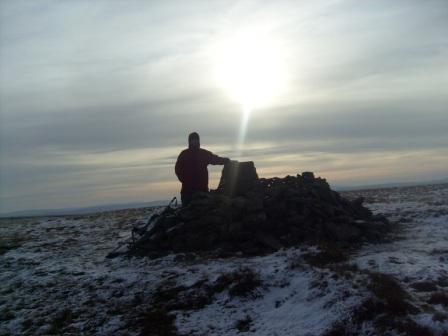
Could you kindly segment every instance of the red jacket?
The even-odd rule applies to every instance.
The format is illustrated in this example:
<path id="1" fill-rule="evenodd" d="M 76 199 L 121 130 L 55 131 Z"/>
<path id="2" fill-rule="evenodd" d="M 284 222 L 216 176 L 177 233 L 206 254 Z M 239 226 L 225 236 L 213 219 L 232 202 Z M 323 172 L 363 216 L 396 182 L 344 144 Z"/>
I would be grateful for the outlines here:
<path id="1" fill-rule="evenodd" d="M 217 165 L 222 165 L 228 162 L 230 159 L 220 157 L 202 148 L 196 149 L 189 148 L 184 150 L 179 154 L 175 167 L 175 172 L 180 182 L 182 182 L 182 188 L 181 192 L 185 192 L 187 193 L 199 191 L 208 192 L 208 173 L 207 166 L 208 164 Z"/>

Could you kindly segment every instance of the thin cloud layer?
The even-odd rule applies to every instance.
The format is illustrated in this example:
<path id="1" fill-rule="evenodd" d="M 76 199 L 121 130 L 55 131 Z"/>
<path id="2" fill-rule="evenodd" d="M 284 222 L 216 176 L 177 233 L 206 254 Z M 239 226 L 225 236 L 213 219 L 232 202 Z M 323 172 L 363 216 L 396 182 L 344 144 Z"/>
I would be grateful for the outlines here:
<path id="1" fill-rule="evenodd" d="M 305 170 L 314 170 L 337 184 L 361 184 L 446 177 L 448 135 L 445 130 L 448 122 L 446 87 L 448 83 L 448 6 L 445 1 L 418 1 L 320 1 L 310 2 L 282 1 L 267 3 L 260 1 L 226 2 L 144 3 L 140 1 L 112 2 L 3 1 L 0 5 L 0 110 L 1 114 L 0 139 L 0 211 L 47 207 L 81 206 L 101 203 L 168 198 L 178 192 L 179 185 L 172 171 L 178 152 L 185 146 L 187 133 L 199 130 L 205 147 L 233 158 L 254 160 L 261 175 L 292 174 Z M 240 157 L 235 157 L 242 108 L 230 98 L 214 77 L 215 64 L 214 53 L 222 41 L 247 29 L 274 37 L 284 53 L 283 58 L 289 75 L 286 89 L 268 105 L 253 111 Z M 216 185 L 220 167 L 211 167 L 212 185 Z"/>

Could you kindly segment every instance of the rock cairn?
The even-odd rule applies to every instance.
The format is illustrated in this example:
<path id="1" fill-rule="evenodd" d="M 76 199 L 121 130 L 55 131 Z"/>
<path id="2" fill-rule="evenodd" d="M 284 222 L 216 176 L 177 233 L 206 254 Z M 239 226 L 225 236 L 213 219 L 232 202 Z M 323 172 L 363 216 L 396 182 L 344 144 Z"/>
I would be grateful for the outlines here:
<path id="1" fill-rule="evenodd" d="M 197 193 L 189 206 L 181 208 L 167 208 L 161 215 L 154 219 L 150 229 L 131 245 L 128 254 L 157 257 L 171 253 L 210 251 L 214 251 L 223 256 L 236 254 L 257 255 L 272 252 L 283 247 L 295 246 L 304 242 L 331 242 L 343 244 L 350 244 L 381 239 L 389 229 L 390 225 L 384 217 L 376 215 L 362 205 L 363 199 L 350 200 L 343 198 L 338 192 L 332 191 L 324 178 L 317 178 L 310 172 L 282 178 L 258 178 L 253 162 L 233 162 L 224 167 L 218 189 L 207 193 Z"/>

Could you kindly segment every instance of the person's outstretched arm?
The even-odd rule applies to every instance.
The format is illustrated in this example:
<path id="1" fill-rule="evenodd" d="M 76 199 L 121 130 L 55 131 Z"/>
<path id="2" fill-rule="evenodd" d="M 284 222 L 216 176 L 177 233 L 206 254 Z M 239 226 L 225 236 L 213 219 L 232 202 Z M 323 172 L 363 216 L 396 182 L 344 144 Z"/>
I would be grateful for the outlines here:
<path id="1" fill-rule="evenodd" d="M 209 164 L 216 165 L 222 165 L 226 164 L 230 162 L 230 160 L 229 158 L 221 157 L 210 152 L 209 160 Z"/>

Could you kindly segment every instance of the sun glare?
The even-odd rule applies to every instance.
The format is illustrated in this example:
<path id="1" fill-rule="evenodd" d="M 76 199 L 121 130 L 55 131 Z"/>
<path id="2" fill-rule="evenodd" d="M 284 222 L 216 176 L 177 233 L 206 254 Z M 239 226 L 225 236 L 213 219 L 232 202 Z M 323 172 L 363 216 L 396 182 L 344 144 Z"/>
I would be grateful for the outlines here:
<path id="1" fill-rule="evenodd" d="M 244 145 L 250 117 L 254 109 L 262 107 L 272 103 L 275 97 L 284 89 L 286 82 L 286 78 L 283 63 L 283 55 L 280 43 L 268 35 L 260 31 L 249 33 L 242 33 L 226 39 L 216 50 L 216 77 L 219 84 L 230 96 L 234 100 L 241 105 L 242 118 L 237 143 L 236 156 L 240 156 Z"/>
<path id="2" fill-rule="evenodd" d="M 220 84 L 230 95 L 233 99 L 243 106 L 245 111 L 260 107 L 271 102 L 273 98 L 279 94 L 285 83 L 285 72 L 283 66 L 281 49 L 276 41 L 270 37 L 266 36 L 261 33 L 244 33 L 230 38 L 222 44 L 218 51 L 219 59 L 217 69 L 217 78 Z"/>

